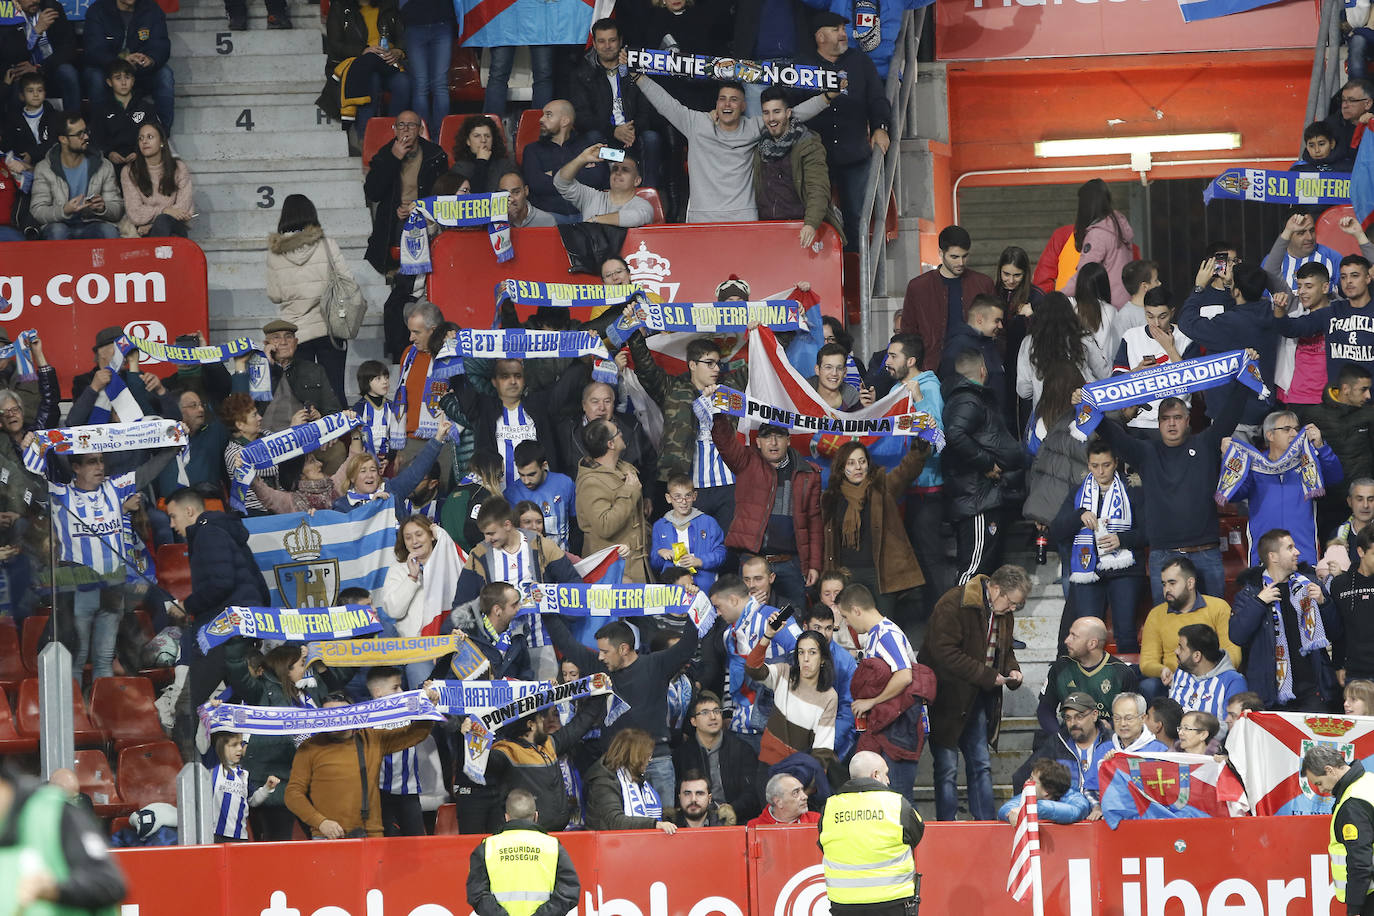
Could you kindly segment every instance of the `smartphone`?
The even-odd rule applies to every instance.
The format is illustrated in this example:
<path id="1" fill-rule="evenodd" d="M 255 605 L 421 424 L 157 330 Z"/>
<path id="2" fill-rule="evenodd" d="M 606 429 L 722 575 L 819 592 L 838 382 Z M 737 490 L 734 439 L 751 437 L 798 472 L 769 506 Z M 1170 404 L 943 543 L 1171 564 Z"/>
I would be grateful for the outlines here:
<path id="1" fill-rule="evenodd" d="M 778 613 L 773 616 L 771 622 L 777 629 L 781 630 L 783 625 L 795 615 L 795 609 L 789 604 L 783 606 Z"/>
<path id="2" fill-rule="evenodd" d="M 598 151 L 599 158 L 610 161 L 623 162 L 625 157 L 625 151 L 604 146 Z"/>
<path id="3" fill-rule="evenodd" d="M 1217 252 L 1213 257 L 1214 264 L 1213 267 L 1213 276 L 1220 276 L 1224 273 L 1226 265 L 1228 261 L 1228 254 L 1225 252 Z"/>
<path id="4" fill-rule="evenodd" d="M 312 413 L 315 412 L 315 405 L 311 402 L 305 402 L 303 405 L 303 409 L 308 413 Z"/>

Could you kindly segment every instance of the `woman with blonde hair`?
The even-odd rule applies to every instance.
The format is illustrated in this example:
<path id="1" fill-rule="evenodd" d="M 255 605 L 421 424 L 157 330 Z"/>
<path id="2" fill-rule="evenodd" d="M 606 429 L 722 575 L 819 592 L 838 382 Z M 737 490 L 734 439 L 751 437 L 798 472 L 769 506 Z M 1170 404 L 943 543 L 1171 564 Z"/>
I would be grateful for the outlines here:
<path id="1" fill-rule="evenodd" d="M 668 834 L 676 833 L 676 826 L 663 818 L 663 804 L 657 792 L 647 778 L 646 772 L 654 751 L 654 739 L 647 731 L 627 727 L 615 735 L 602 758 L 592 765 L 587 774 L 586 783 L 588 829 L 599 830 L 656 828 Z"/>
<path id="2" fill-rule="evenodd" d="M 393 495 L 398 505 L 410 496 L 423 479 L 430 468 L 438 458 L 452 423 L 446 418 L 442 418 L 435 436 L 391 479 L 389 487 L 382 476 L 380 466 L 375 456 L 366 452 L 355 453 L 344 464 L 345 493 L 336 499 L 333 506 L 334 510 L 347 513 L 356 506 Z"/>
<path id="3" fill-rule="evenodd" d="M 397 636 L 438 635 L 438 626 L 451 608 L 461 567 L 456 548 L 446 531 L 423 515 L 415 514 L 404 519 L 398 526 L 392 561 L 388 565 L 385 581 L 375 600 L 393 624 Z M 428 661 L 405 665 L 407 683 L 412 689 L 418 688 L 434 669 L 434 662 Z"/>

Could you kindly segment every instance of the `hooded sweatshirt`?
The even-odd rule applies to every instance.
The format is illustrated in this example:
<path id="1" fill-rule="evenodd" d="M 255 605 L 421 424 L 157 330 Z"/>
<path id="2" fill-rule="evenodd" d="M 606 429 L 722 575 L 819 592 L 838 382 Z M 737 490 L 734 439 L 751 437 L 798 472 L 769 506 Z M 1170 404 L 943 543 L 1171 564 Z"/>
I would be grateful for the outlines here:
<path id="1" fill-rule="evenodd" d="M 671 510 L 655 522 L 652 529 L 649 556 L 651 567 L 656 574 L 675 564 L 658 554 L 661 549 L 672 549 L 676 542 L 686 542 L 689 553 L 701 559 L 703 565 L 696 568 L 693 579 L 699 589 L 709 589 L 717 577 L 716 571 L 725 561 L 724 533 L 715 519 L 694 508 L 683 518 Z"/>
<path id="2" fill-rule="evenodd" d="M 1196 675 L 1191 674 L 1180 668 L 1175 672 L 1169 691 L 1169 697 L 1180 704 L 1185 712 L 1196 711 L 1209 712 L 1221 720 L 1225 720 L 1226 708 L 1231 698 L 1248 690 L 1247 680 L 1234 666 L 1229 655 L 1223 651 L 1222 660 L 1209 671 Z"/>

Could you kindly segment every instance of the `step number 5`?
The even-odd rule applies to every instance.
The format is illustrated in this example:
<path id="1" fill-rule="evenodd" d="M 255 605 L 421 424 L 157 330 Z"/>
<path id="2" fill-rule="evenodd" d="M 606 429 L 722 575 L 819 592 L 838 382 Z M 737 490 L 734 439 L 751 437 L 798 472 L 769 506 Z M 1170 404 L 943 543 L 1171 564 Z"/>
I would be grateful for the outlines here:
<path id="1" fill-rule="evenodd" d="M 233 52 L 234 46 L 231 32 L 217 32 L 215 36 L 216 52 L 221 55 L 226 55 Z"/>
<path id="2" fill-rule="evenodd" d="M 250 132 L 254 129 L 255 123 L 251 115 L 251 109 L 245 108 L 240 113 L 235 122 L 235 126 Z"/>

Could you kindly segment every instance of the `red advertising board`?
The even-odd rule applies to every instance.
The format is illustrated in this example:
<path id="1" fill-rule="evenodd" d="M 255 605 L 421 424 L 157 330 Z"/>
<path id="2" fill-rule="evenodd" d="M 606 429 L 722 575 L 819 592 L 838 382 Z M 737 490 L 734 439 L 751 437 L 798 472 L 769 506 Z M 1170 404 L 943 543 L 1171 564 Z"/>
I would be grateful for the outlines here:
<path id="1" fill-rule="evenodd" d="M 809 282 L 827 314 L 842 313 L 842 253 L 837 235 L 824 223 L 811 249 L 799 247 L 800 222 L 745 223 L 648 226 L 628 231 L 622 251 L 635 281 L 669 301 L 712 301 L 716 286 L 734 273 L 749 282 L 754 299 L 779 297 L 793 289 L 800 280 Z M 569 273 L 569 259 L 556 228 L 533 228 L 512 230 L 513 260 L 496 263 L 486 231 L 452 231 L 441 233 L 432 247 L 431 297 L 448 319 L 466 327 L 489 327 L 493 318 L 495 285 L 508 278 L 541 282 L 600 283 L 600 276 Z"/>
<path id="2" fill-rule="evenodd" d="M 1102 823 L 1041 827 L 1046 914 L 1070 916 L 1333 916 L 1327 856 L 1328 820 L 1322 816 L 1126 822 L 1113 832 Z M 181 916 L 189 912 L 230 916 L 466 916 L 467 861 L 479 837 L 441 836 L 424 838 L 277 844 L 251 844 L 117 851 L 131 888 L 122 916 Z M 826 916 L 828 911 L 814 827 L 687 830 L 670 837 L 656 831 L 560 834 L 559 838 L 575 861 L 582 887 L 578 916 Z M 1012 831 L 1005 823 L 929 824 L 916 855 L 917 868 L 923 875 L 922 912 L 940 914 L 1029 912 L 1029 904 L 1013 904 L 1005 890 Z"/>
<path id="3" fill-rule="evenodd" d="M 1174 0 L 941 0 L 936 13 L 936 52 L 941 60 L 977 60 L 1206 51 L 1304 48 L 1310 51 L 1315 41 L 1317 17 L 1314 5 L 1306 0 L 1293 0 L 1211 20 L 1185 23 Z"/>
<path id="4" fill-rule="evenodd" d="M 99 329 L 117 324 L 132 336 L 171 343 L 176 336 L 198 330 L 208 336 L 207 268 L 204 253 L 194 242 L 179 238 L 102 240 L 98 241 L 51 241 L 8 243 L 0 247 L 0 297 L 9 303 L 0 313 L 0 324 L 12 338 L 23 329 L 38 330 L 49 362 L 56 367 L 65 392 L 73 376 L 92 369 L 92 345 Z"/>

